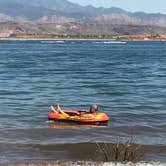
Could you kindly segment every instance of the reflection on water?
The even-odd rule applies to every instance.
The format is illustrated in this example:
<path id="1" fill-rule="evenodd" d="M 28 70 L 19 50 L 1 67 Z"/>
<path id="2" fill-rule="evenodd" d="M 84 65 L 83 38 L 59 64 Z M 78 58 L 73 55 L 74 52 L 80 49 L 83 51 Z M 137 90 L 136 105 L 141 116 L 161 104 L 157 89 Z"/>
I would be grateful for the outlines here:
<path id="1" fill-rule="evenodd" d="M 62 122 L 54 121 L 50 121 L 49 123 L 48 121 L 50 128 L 61 129 L 65 129 L 69 128 L 67 129 L 77 128 L 75 129 L 84 128 L 82 129 L 87 128 L 106 128 L 107 126 L 107 124 L 102 124 L 98 125 L 92 124 L 80 124 L 71 122 L 67 123 L 69 122 Z"/>

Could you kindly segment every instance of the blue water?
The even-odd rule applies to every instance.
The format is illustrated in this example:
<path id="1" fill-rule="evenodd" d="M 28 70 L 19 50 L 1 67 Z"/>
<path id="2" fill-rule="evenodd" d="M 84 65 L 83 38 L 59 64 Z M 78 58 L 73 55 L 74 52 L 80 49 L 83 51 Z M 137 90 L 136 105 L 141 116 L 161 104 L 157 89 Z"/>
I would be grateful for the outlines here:
<path id="1" fill-rule="evenodd" d="M 127 138 L 134 137 L 137 143 L 148 145 L 166 147 L 166 42 L 129 42 L 125 43 L 86 41 L 66 41 L 62 42 L 50 41 L 0 41 L 0 147 L 8 145 L 5 150 L 10 154 L 0 157 L 0 161 L 8 161 L 9 157 L 12 152 L 11 145 L 42 145 L 85 142 L 114 142 L 117 138 L 122 140 Z M 90 104 L 97 103 L 101 111 L 106 112 L 111 118 L 107 127 L 86 126 L 59 124 L 47 121 L 47 116 L 51 104 L 55 104 L 61 103 L 62 108 L 67 109 L 89 109 Z M 157 154 L 154 157 L 161 159 L 166 158 L 166 153 L 161 155 Z"/>

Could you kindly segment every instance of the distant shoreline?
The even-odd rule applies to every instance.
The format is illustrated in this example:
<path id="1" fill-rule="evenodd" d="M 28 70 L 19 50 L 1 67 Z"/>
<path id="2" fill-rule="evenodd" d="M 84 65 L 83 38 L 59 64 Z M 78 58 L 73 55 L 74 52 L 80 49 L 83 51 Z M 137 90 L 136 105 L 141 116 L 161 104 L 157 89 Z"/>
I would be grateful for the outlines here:
<path id="1" fill-rule="evenodd" d="M 60 41 L 85 41 L 83 40 L 96 41 L 96 40 L 99 41 L 119 41 L 121 40 L 107 39 L 101 39 L 87 38 L 0 38 L 0 40 L 45 40 Z"/>
<path id="2" fill-rule="evenodd" d="M 16 41 L 14 40 L 18 41 L 20 40 L 21 41 L 45 41 L 43 40 L 48 41 L 48 40 L 57 41 L 107 41 L 120 42 L 135 41 L 166 41 L 166 39 L 135 39 L 137 38 L 133 39 L 121 39 L 105 38 L 43 38 L 33 37 L 35 38 L 28 37 L 26 38 L 22 37 L 24 38 L 20 38 L 14 37 L 15 38 L 10 37 L 2 38 L 1 36 L 0 41 L 6 41 L 4 40 L 12 41 Z"/>
<path id="3" fill-rule="evenodd" d="M 160 35 L 139 34 L 131 35 L 64 35 L 66 34 L 62 35 L 46 34 L 11 34 L 8 36 L 0 36 L 0 40 L 47 40 L 64 41 L 119 41 L 123 42 L 132 41 L 166 41 L 166 34 Z"/>

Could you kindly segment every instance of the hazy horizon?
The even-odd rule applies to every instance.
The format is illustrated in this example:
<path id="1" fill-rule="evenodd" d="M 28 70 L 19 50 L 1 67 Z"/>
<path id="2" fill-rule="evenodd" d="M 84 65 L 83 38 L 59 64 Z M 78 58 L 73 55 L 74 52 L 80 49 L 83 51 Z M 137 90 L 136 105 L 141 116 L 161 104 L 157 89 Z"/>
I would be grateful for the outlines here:
<path id="1" fill-rule="evenodd" d="M 84 6 L 89 5 L 91 5 L 97 7 L 105 7 L 107 8 L 112 7 L 116 7 L 133 12 L 137 12 L 140 11 L 150 13 L 162 13 L 166 14 L 166 10 L 165 5 L 166 7 L 166 1 L 164 0 L 153 1 L 151 0 L 132 0 L 90 0 L 92 1 L 86 0 L 70 0 L 68 1 L 73 2 Z"/>

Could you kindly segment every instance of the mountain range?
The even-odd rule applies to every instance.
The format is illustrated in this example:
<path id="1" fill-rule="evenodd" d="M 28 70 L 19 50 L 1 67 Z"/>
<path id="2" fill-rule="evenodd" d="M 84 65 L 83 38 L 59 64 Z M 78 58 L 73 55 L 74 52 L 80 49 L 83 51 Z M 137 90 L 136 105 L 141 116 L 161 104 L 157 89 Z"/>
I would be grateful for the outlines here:
<path id="1" fill-rule="evenodd" d="M 0 33 L 5 34 L 9 32 L 11 33 L 24 34 L 59 34 L 82 35 L 98 35 L 137 34 L 166 34 L 166 14 L 156 13 L 135 12 L 133 13 L 116 7 L 106 8 L 102 7 L 98 8 L 91 6 L 82 6 L 78 4 L 73 3 L 67 0 L 0 0 Z"/>

